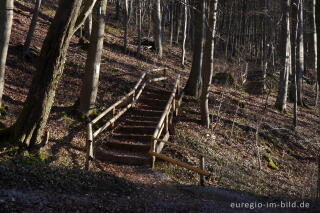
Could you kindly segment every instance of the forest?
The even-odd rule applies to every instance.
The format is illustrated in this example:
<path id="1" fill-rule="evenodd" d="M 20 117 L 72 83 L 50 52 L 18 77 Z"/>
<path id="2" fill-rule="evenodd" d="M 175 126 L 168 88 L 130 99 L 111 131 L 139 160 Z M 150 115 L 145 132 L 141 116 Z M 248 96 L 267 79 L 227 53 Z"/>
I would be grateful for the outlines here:
<path id="1" fill-rule="evenodd" d="M 320 44 L 320 0 L 283 0 L 279 1 L 257 0 L 0 0 L 0 212 L 295 212 L 320 212 L 320 101 L 319 96 L 320 74 Z"/>

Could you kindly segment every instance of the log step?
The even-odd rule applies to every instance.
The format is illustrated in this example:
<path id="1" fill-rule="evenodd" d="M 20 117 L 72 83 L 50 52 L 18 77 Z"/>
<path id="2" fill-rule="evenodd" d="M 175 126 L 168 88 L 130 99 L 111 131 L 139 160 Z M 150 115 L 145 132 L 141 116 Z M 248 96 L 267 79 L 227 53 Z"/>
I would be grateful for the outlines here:
<path id="1" fill-rule="evenodd" d="M 114 133 L 113 136 L 114 139 L 123 141 L 127 140 L 128 141 L 135 141 L 143 143 L 150 143 L 152 138 L 152 135 L 133 134 L 122 134 Z"/>
<path id="2" fill-rule="evenodd" d="M 119 151 L 112 151 L 99 147 L 96 151 L 95 155 L 96 159 L 103 161 L 111 162 L 117 164 L 137 165 L 145 165 L 150 163 L 150 158 L 147 154 L 143 155 L 140 153 L 129 152 Z"/>
<path id="3" fill-rule="evenodd" d="M 113 139 L 103 144 L 107 149 L 118 150 L 120 150 L 130 152 L 137 152 L 146 153 L 149 151 L 150 147 L 150 143 L 148 144 L 146 144 L 138 142 L 133 142 L 121 141 Z"/>
<path id="4" fill-rule="evenodd" d="M 114 132 L 114 133 L 131 134 L 146 134 L 150 135 L 154 133 L 155 129 L 155 127 L 141 126 L 119 126 Z"/>
<path id="5" fill-rule="evenodd" d="M 150 110 L 138 108 L 133 108 L 131 111 L 132 115 L 137 115 L 151 117 L 156 117 L 160 118 L 163 113 L 162 111 Z"/>
<path id="6" fill-rule="evenodd" d="M 126 119 L 123 124 L 123 125 L 130 126 L 147 126 L 156 128 L 156 127 L 158 123 L 159 122 L 154 121 L 140 120 L 134 120 Z"/>

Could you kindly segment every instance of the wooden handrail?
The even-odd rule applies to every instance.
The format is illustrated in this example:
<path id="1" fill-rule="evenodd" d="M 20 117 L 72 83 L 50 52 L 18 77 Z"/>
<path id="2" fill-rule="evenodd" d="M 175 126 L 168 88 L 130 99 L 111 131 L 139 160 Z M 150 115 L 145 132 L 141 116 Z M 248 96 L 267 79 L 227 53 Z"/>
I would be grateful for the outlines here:
<path id="1" fill-rule="evenodd" d="M 134 87 L 131 91 L 115 103 L 113 104 L 96 117 L 90 122 L 88 123 L 87 130 L 87 135 L 88 133 L 86 147 L 87 145 L 87 153 L 85 167 L 88 170 L 90 166 L 90 162 L 94 157 L 94 138 L 96 137 L 103 131 L 107 128 L 112 125 L 114 125 L 114 122 L 118 119 L 129 109 L 136 104 L 136 101 L 140 96 L 142 92 L 146 85 L 146 81 L 145 79 L 147 74 L 151 72 L 158 71 L 162 71 L 162 70 L 166 71 L 167 70 L 166 66 L 161 68 L 154 69 L 152 70 L 148 70 L 143 73 Z M 95 124 L 104 117 L 111 112 L 113 113 L 113 117 L 107 122 L 105 124 L 95 131 L 93 131 L 93 125 Z M 129 103 L 126 107 L 121 110 L 115 115 L 116 109 L 119 105 L 123 103 L 130 98 L 131 96 L 132 98 L 131 103 Z M 164 80 L 168 78 L 161 77 L 160 78 L 156 78 L 153 80 L 157 81 Z M 145 81 L 143 84 L 141 82 Z"/>
<path id="2" fill-rule="evenodd" d="M 191 166 L 188 164 L 174 159 L 166 156 L 162 154 L 150 151 L 149 154 L 156 157 L 164 160 L 171 163 L 175 164 L 179 166 L 193 171 L 198 173 L 198 174 L 206 176 L 210 176 L 211 174 L 197 167 Z"/>
<path id="3" fill-rule="evenodd" d="M 210 159 L 216 161 L 216 159 L 211 156 L 195 151 L 184 147 L 176 144 L 172 143 L 171 142 L 160 139 L 153 138 L 153 139 L 169 145 L 177 148 L 180 150 L 182 150 L 198 155 L 196 156 L 204 157 L 208 159 Z"/>
<path id="4" fill-rule="evenodd" d="M 153 138 L 159 138 L 164 128 L 164 122 L 171 110 L 173 102 L 175 101 L 175 97 L 179 83 L 180 83 L 180 76 L 179 74 L 175 83 L 173 90 L 169 99 L 166 105 L 164 112 L 163 112 L 155 130 L 153 134 Z M 150 148 L 150 152 L 155 152 L 156 150 L 157 140 L 153 139 L 152 139 Z M 151 167 L 154 168 L 155 166 L 155 157 L 157 157 L 153 155 L 152 158 Z"/>

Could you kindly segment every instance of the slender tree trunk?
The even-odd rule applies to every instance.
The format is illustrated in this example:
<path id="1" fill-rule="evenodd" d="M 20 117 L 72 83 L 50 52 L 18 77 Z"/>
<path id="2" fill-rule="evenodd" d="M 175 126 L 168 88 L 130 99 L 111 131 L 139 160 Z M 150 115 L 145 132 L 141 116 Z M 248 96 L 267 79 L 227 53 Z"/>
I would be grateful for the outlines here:
<path id="1" fill-rule="evenodd" d="M 304 63 L 304 49 L 303 32 L 304 34 L 303 27 L 303 4 L 302 0 L 298 0 L 298 13 L 297 36 L 297 42 L 296 61 L 296 65 L 297 93 L 297 101 L 299 105 L 303 105 L 303 89 L 302 87 L 303 83 Z"/>
<path id="2" fill-rule="evenodd" d="M 284 0 L 282 4 L 282 11 L 283 15 L 282 26 L 282 36 L 281 43 L 284 47 L 281 47 L 282 54 L 282 62 L 284 65 L 284 69 L 281 69 L 280 74 L 279 86 L 279 90 L 276 102 L 276 108 L 280 110 L 281 111 L 285 111 L 286 109 L 287 103 L 288 87 L 289 75 L 291 72 L 291 51 L 290 30 L 290 0 Z"/>
<path id="3" fill-rule="evenodd" d="M 14 1 L 12 0 L 1 0 L 0 3 L 0 108 L 2 105 L 2 99 L 4 87 L 4 84 L 5 70 L 7 55 L 9 44 L 11 32 L 13 15 Z"/>
<path id="4" fill-rule="evenodd" d="M 34 9 L 33 16 L 31 22 L 26 39 L 24 45 L 24 55 L 28 54 L 30 46 L 32 41 L 36 26 L 41 5 L 42 1 L 43 0 L 36 0 L 35 8 Z"/>
<path id="5" fill-rule="evenodd" d="M 11 131 L 11 141 L 14 143 L 21 143 L 19 144 L 33 150 L 41 141 L 54 99 L 56 90 L 63 71 L 67 52 L 71 38 L 74 33 L 74 27 L 79 13 L 82 0 L 60 0 L 56 14 L 45 39 L 36 65 L 36 69 L 29 92 L 22 111 L 15 123 L 10 129 Z"/>
<path id="6" fill-rule="evenodd" d="M 316 24 L 317 41 L 320 41 L 320 4 L 319 0 L 317 0 L 315 8 Z M 320 85 L 320 60 L 319 58 L 320 54 L 317 54 L 317 77 L 318 85 Z M 320 46 L 319 44 L 320 42 L 317 42 L 317 53 L 320 53 Z"/>
<path id="7" fill-rule="evenodd" d="M 101 58 L 103 47 L 105 27 L 105 20 L 107 0 L 98 0 L 93 10 L 93 24 L 92 35 L 90 41 L 90 46 L 88 50 L 88 54 L 85 67 L 85 73 L 81 90 L 80 99 L 80 112 L 86 115 L 90 115 L 90 110 L 94 108 L 97 96 L 99 79 Z"/>
<path id="8" fill-rule="evenodd" d="M 317 76 L 317 54 L 318 56 L 317 47 L 317 34 L 316 17 L 316 0 L 312 0 L 312 22 L 313 40 L 313 47 L 312 47 L 314 54 L 314 64 L 315 76 Z M 315 103 L 316 101 L 316 106 L 318 105 L 319 91 L 319 85 L 317 81 L 316 84 L 316 98 Z"/>
<path id="9" fill-rule="evenodd" d="M 195 31 L 195 35 L 193 51 L 193 59 L 191 71 L 189 77 L 189 78 L 185 87 L 185 91 L 187 95 L 195 96 L 196 97 L 200 97 L 201 93 L 202 85 L 202 71 L 203 57 L 203 53 L 205 37 L 205 27 L 206 1 L 208 0 L 200 0 L 197 2 L 199 11 L 195 11 L 195 26 L 198 26 L 194 29 Z"/>
<path id="10" fill-rule="evenodd" d="M 129 3 L 128 1 L 130 0 L 125 0 L 125 9 L 124 13 L 125 11 L 124 26 L 124 51 L 126 54 L 128 47 L 128 31 L 129 15 Z"/>
<path id="11" fill-rule="evenodd" d="M 84 30 L 84 34 L 86 39 L 89 40 L 90 40 L 92 29 L 92 14 L 89 14 L 89 15 L 85 21 Z"/>
<path id="12" fill-rule="evenodd" d="M 215 47 L 214 42 L 214 38 L 216 33 L 217 11 L 218 4 L 218 0 L 212 0 L 210 3 L 210 8 L 209 23 L 208 23 L 206 40 L 204 56 L 203 73 L 203 86 L 202 90 L 200 107 L 201 111 L 201 118 L 202 124 L 209 128 L 210 124 L 209 109 L 209 86 L 210 86 L 213 73 L 214 48 Z"/>
<path id="13" fill-rule="evenodd" d="M 141 1 L 143 0 L 137 0 L 138 12 L 138 39 L 137 55 L 139 57 L 141 53 L 141 44 L 142 34 L 141 36 L 142 32 L 142 3 Z"/>
<path id="14" fill-rule="evenodd" d="M 186 64 L 185 63 L 185 60 L 186 46 L 187 28 L 188 24 L 188 13 L 187 0 L 184 0 L 184 16 L 183 33 L 182 50 L 182 65 Z"/>
<path id="15" fill-rule="evenodd" d="M 161 58 L 163 54 L 162 45 L 162 35 L 161 12 L 161 0 L 155 0 L 155 2 L 153 8 L 153 21 L 154 33 L 154 37 L 155 47 L 159 57 Z"/>

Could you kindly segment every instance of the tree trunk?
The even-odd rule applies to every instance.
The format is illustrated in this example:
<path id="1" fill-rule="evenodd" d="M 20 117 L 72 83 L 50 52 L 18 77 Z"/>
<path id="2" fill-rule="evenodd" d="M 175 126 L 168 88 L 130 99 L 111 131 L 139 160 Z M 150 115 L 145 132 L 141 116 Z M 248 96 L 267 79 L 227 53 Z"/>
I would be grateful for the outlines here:
<path id="1" fill-rule="evenodd" d="M 40 9 L 42 0 L 36 0 L 36 4 L 34 9 L 33 16 L 31 22 L 26 39 L 24 45 L 24 50 L 23 54 L 26 55 L 29 53 L 29 50 L 33 37 L 37 22 Z"/>
<path id="2" fill-rule="evenodd" d="M 316 23 L 317 37 L 317 41 L 320 41 L 320 4 L 319 0 L 317 0 L 316 5 L 316 9 L 315 7 L 316 13 Z M 320 60 L 319 58 L 320 54 L 317 54 L 317 75 L 318 85 L 320 85 Z M 320 53 L 320 46 L 319 44 L 320 42 L 317 42 L 317 53 Z"/>
<path id="3" fill-rule="evenodd" d="M 1 0 L 0 3 L 0 108 L 2 105 L 2 99 L 4 87 L 4 84 L 5 70 L 7 55 L 9 43 L 11 32 L 13 15 L 14 1 L 12 0 Z"/>
<path id="4" fill-rule="evenodd" d="M 286 109 L 287 103 L 288 85 L 289 75 L 291 72 L 291 52 L 290 31 L 290 0 L 284 0 L 282 4 L 282 11 L 283 15 L 282 22 L 282 32 L 281 44 L 283 45 L 281 48 L 282 54 L 282 62 L 284 65 L 284 69 L 281 69 L 280 74 L 279 86 L 279 90 L 276 102 L 276 108 L 281 111 L 285 111 Z"/>
<path id="5" fill-rule="evenodd" d="M 125 0 L 125 11 L 123 12 L 125 12 L 124 16 L 125 14 L 124 23 L 124 50 L 125 54 L 127 52 L 128 44 L 128 31 L 129 15 L 129 3 L 128 1 L 130 0 Z"/>
<path id="6" fill-rule="evenodd" d="M 297 82 L 296 80 L 297 86 L 297 101 L 299 105 L 303 105 L 303 90 L 302 86 L 303 82 L 304 64 L 304 53 L 303 28 L 303 4 L 302 0 L 298 0 L 298 17 L 297 22 L 298 20 L 297 27 L 297 41 L 296 46 L 297 44 L 296 59 L 296 76 Z"/>
<path id="7" fill-rule="evenodd" d="M 142 34 L 141 36 L 142 32 L 142 3 L 141 1 L 143 0 L 137 0 L 138 12 L 138 38 L 137 55 L 139 57 L 140 57 L 141 51 L 141 44 Z"/>
<path id="8" fill-rule="evenodd" d="M 196 97 L 200 97 L 201 93 L 202 83 L 202 73 L 203 53 L 205 37 L 205 32 L 206 2 L 208 0 L 199 0 L 197 5 L 199 10 L 195 11 L 195 19 L 194 17 L 195 23 L 195 35 L 193 51 L 193 59 L 191 71 L 189 77 L 189 78 L 185 87 L 185 91 L 187 95 L 195 96 Z"/>
<path id="9" fill-rule="evenodd" d="M 154 33 L 154 37 L 155 47 L 159 57 L 161 58 L 163 54 L 162 45 L 162 32 L 161 15 L 161 0 L 155 0 L 155 2 L 153 8 L 153 21 Z"/>
<path id="10" fill-rule="evenodd" d="M 185 63 L 185 60 L 186 46 L 187 29 L 188 21 L 188 13 L 187 0 L 184 0 L 184 4 L 186 4 L 182 7 L 184 7 L 184 22 L 183 33 L 182 50 L 182 65 L 186 64 Z"/>
<path id="11" fill-rule="evenodd" d="M 98 86 L 100 69 L 101 57 L 103 49 L 104 36 L 105 28 L 105 20 L 107 0 L 98 0 L 94 8 L 93 13 L 93 24 L 92 35 L 90 41 L 90 46 L 88 50 L 88 54 L 85 67 L 85 73 L 81 90 L 80 99 L 80 112 L 86 115 L 90 115 L 90 110 L 94 108 L 96 100 L 98 90 Z"/>
<path id="12" fill-rule="evenodd" d="M 209 109 L 208 101 L 209 103 L 209 86 L 210 86 L 213 73 L 214 48 L 214 38 L 216 33 L 216 29 L 217 13 L 218 0 L 212 0 L 210 3 L 209 21 L 207 29 L 207 33 L 206 40 L 204 56 L 203 71 L 203 86 L 202 90 L 200 107 L 201 111 L 201 120 L 202 124 L 209 128 L 210 124 Z"/>
<path id="13" fill-rule="evenodd" d="M 62 75 L 66 58 L 67 51 L 70 41 L 75 29 L 74 29 L 77 18 L 78 17 L 82 0 L 60 0 L 56 14 L 45 39 L 36 65 L 36 69 L 28 95 L 21 113 L 14 124 L 11 128 L 11 142 L 17 143 L 30 149 L 35 148 L 41 141 L 54 99 L 56 90 L 60 79 Z"/>
<path id="14" fill-rule="evenodd" d="M 314 54 L 314 66 L 315 76 L 317 76 L 317 35 L 316 18 L 316 0 L 312 0 L 312 22 L 313 40 L 313 45 L 312 49 Z M 316 98 L 315 103 L 316 101 L 316 107 L 318 103 L 319 93 L 319 85 L 317 81 L 316 83 Z"/>
<path id="15" fill-rule="evenodd" d="M 90 40 L 91 36 L 92 28 L 92 14 L 89 14 L 89 15 L 85 21 L 84 30 L 84 34 L 86 39 L 89 40 Z"/>

